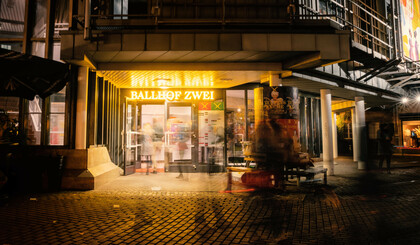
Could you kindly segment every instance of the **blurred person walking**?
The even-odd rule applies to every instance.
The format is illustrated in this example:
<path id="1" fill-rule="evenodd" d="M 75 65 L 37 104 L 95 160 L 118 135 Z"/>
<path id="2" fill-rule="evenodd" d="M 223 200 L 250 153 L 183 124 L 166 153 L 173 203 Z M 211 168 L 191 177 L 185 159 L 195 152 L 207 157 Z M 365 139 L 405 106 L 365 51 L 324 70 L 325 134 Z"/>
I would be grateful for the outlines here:
<path id="1" fill-rule="evenodd" d="M 383 163 L 386 158 L 387 168 L 387 172 L 389 175 L 390 171 L 391 160 L 393 149 L 392 140 L 394 132 L 392 125 L 393 124 L 386 123 L 388 124 L 382 124 L 380 125 L 380 129 L 378 131 L 378 149 L 379 165 L 379 169 L 382 170 Z"/>

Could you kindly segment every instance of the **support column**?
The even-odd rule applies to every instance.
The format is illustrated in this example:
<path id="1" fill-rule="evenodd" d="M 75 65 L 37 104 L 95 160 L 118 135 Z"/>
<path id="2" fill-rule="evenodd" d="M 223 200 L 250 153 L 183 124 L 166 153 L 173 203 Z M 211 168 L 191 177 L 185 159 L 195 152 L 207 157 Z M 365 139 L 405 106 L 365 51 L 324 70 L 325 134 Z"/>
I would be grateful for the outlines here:
<path id="1" fill-rule="evenodd" d="M 333 146 L 333 157 L 334 159 L 338 157 L 338 147 L 337 134 L 336 117 L 336 113 L 333 113 L 332 122 L 332 128 Z"/>
<path id="2" fill-rule="evenodd" d="M 87 103 L 88 95 L 87 97 L 88 87 L 88 80 L 89 68 L 85 67 L 80 67 L 78 71 L 78 82 L 77 91 L 76 114 L 76 124 L 75 147 L 77 149 L 86 149 L 87 135 Z"/>
<path id="3" fill-rule="evenodd" d="M 366 147 L 367 149 L 366 140 L 366 130 L 365 115 L 365 111 L 364 98 L 362 97 L 355 97 L 355 107 L 356 127 L 356 132 L 357 130 L 356 140 L 357 157 L 358 165 L 358 169 L 366 169 L 366 158 L 367 152 Z"/>
<path id="4" fill-rule="evenodd" d="M 332 122 L 331 99 L 331 91 L 328 89 L 321 89 L 320 94 L 321 92 L 321 109 L 322 131 L 323 159 L 324 167 L 328 169 L 328 175 L 334 175 L 333 152 L 333 147 L 332 126 Z"/>
<path id="5" fill-rule="evenodd" d="M 353 160 L 355 162 L 357 162 L 357 155 L 358 157 L 357 148 L 357 138 L 356 121 L 356 116 L 355 109 L 353 108 L 351 109 L 352 123 L 352 136 Z"/>

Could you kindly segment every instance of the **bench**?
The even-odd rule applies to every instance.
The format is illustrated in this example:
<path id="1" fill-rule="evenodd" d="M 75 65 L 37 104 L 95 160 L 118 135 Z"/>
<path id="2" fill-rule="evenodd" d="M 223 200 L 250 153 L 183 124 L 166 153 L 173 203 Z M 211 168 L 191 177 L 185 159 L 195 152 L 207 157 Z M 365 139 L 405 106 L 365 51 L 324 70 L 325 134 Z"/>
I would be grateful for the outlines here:
<path id="1" fill-rule="evenodd" d="M 314 179 L 315 175 L 323 173 L 324 175 L 323 181 L 325 186 L 327 183 L 327 171 L 328 169 L 321 166 L 317 167 L 313 167 L 303 170 L 292 171 L 288 171 L 287 174 L 297 175 L 297 186 L 299 187 L 301 183 L 308 183 L 313 182 L 322 181 L 322 179 Z M 304 177 L 306 177 L 306 180 L 303 181 L 299 179 L 303 176 Z"/>

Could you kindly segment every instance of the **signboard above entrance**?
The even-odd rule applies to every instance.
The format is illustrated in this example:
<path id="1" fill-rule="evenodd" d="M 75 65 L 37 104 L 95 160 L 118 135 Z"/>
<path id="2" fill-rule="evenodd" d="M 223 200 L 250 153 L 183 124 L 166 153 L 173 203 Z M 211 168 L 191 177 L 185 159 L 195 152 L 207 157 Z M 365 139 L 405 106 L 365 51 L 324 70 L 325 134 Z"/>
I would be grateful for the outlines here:
<path id="1" fill-rule="evenodd" d="M 131 97 L 128 99 L 135 100 L 158 101 L 214 101 L 214 91 L 197 90 L 184 90 L 186 91 L 180 90 L 139 90 L 137 91 L 131 91 Z"/>

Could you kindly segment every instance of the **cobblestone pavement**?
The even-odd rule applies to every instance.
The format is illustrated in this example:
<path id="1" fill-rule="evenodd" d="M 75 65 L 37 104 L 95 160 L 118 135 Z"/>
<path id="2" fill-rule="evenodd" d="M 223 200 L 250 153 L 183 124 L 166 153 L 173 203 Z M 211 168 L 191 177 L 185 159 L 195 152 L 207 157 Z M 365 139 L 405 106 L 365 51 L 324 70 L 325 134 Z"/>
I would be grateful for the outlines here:
<path id="1" fill-rule="evenodd" d="M 339 173 L 329 177 L 329 186 L 323 186 L 318 183 L 304 186 L 298 189 L 291 181 L 284 191 L 259 191 L 224 193 L 219 191 L 225 187 L 226 176 L 222 173 L 211 176 L 203 174 L 191 174 L 187 180 L 178 180 L 172 174 L 149 176 L 142 175 L 123 177 L 97 190 L 81 192 L 72 191 L 15 196 L 11 198 L 8 204 L 0 207 L 0 244 L 420 244 L 420 168 L 394 169 L 390 175 L 376 172 L 363 174 L 365 172 Z M 241 190 L 242 186 L 236 186 L 236 190 Z"/>

